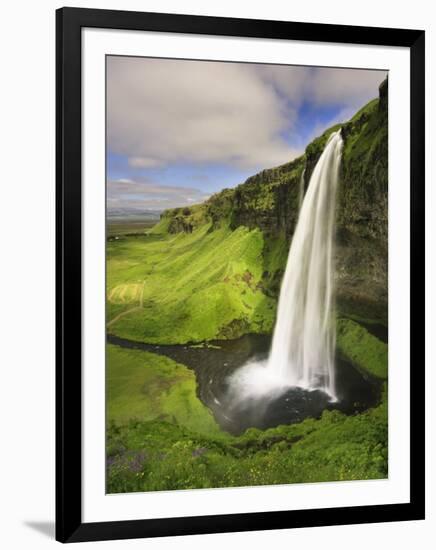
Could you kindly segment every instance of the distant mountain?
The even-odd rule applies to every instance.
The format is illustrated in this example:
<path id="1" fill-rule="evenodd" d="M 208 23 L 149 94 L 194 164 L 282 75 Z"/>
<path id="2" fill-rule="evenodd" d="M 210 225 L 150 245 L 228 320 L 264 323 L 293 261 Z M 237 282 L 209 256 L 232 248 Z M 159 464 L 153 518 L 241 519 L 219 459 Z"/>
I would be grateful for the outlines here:
<path id="1" fill-rule="evenodd" d="M 136 208 L 112 208 L 107 210 L 107 217 L 109 221 L 122 220 L 138 220 L 157 221 L 160 219 L 161 211 L 159 210 L 147 210 Z"/>

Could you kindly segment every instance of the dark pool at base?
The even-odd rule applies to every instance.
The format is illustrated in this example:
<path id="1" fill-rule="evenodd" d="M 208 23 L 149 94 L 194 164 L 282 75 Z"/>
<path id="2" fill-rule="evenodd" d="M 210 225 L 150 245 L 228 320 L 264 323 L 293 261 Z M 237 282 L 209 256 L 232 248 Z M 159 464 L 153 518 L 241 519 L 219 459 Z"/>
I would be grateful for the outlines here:
<path id="1" fill-rule="evenodd" d="M 381 383 L 368 375 L 361 372 L 354 366 L 340 357 L 336 357 L 336 385 L 338 401 L 334 403 L 330 402 L 328 397 L 323 391 L 307 391 L 300 388 L 291 388 L 276 398 L 266 397 L 254 400 L 236 401 L 229 399 L 229 377 L 239 368 L 249 361 L 266 359 L 272 338 L 262 335 L 246 335 L 236 340 L 210 342 L 208 347 L 200 347 L 185 345 L 157 345 L 140 343 L 108 335 L 108 342 L 125 348 L 142 350 L 166 356 L 194 370 L 197 378 L 197 393 L 202 402 L 208 406 L 213 413 L 216 420 L 223 429 L 235 435 L 241 434 L 250 427 L 265 429 L 284 424 L 292 424 L 309 417 L 319 418 L 324 410 L 339 410 L 346 414 L 359 413 L 377 404 L 380 399 Z"/>

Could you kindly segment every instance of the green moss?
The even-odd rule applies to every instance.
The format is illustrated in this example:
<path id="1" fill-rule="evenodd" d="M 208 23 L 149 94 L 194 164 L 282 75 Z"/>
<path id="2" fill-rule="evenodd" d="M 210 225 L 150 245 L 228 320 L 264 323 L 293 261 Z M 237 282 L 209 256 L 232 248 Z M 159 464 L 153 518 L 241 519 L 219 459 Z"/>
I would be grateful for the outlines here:
<path id="1" fill-rule="evenodd" d="M 267 294 L 276 297 L 279 295 L 280 287 L 286 264 L 289 251 L 289 244 L 287 241 L 286 237 L 283 233 L 276 236 L 278 237 L 271 236 L 266 240 L 263 252 L 263 263 L 264 267 L 263 280 L 264 287 Z"/>
<path id="2" fill-rule="evenodd" d="M 357 366 L 363 369 L 369 373 L 381 379 L 386 379 L 388 375 L 388 346 L 372 335 L 363 327 L 356 322 L 349 319 L 337 319 L 337 346 L 342 353 Z"/>
<path id="3" fill-rule="evenodd" d="M 342 182 L 339 188 L 339 200 L 338 223 L 340 227 L 350 229 L 356 234 L 366 238 L 370 237 L 378 239 L 383 243 L 387 242 L 388 137 L 388 129 L 387 110 L 380 108 L 380 102 L 376 98 L 362 109 L 345 125 L 343 131 L 345 138 L 341 171 L 341 178 Z"/>

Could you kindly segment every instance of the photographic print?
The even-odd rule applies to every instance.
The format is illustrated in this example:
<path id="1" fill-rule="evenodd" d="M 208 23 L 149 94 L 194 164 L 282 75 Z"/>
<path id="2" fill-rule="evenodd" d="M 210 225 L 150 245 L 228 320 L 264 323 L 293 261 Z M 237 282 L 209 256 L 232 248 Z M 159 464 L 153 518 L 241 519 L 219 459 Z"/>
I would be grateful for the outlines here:
<path id="1" fill-rule="evenodd" d="M 388 424 L 387 405 L 388 359 L 388 72 L 379 70 L 136 57 L 106 56 L 106 492 L 121 493 L 338 481 L 386 479 L 388 475 Z"/>

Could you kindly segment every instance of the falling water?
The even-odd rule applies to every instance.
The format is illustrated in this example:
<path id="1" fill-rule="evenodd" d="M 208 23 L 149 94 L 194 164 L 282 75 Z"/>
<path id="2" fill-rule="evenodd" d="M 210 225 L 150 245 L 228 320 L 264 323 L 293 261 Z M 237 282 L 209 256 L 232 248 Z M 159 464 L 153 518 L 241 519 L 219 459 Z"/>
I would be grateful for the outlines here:
<path id="1" fill-rule="evenodd" d="M 272 345 L 267 365 L 269 375 L 289 386 L 298 386 L 309 390 L 320 389 L 326 392 L 332 399 L 336 399 L 334 365 L 335 333 L 333 292 L 333 255 L 335 199 L 342 145 L 340 130 L 331 135 L 321 156 L 313 171 L 301 208 L 298 221 L 292 241 L 280 293 L 277 318 Z"/>
<path id="2" fill-rule="evenodd" d="M 243 403 L 254 403 L 253 408 L 261 415 L 267 404 L 293 388 L 307 390 L 322 390 L 332 401 L 336 401 L 335 373 L 334 362 L 335 342 L 333 261 L 335 198 L 342 146 L 342 139 L 339 131 L 331 135 L 314 169 L 300 208 L 299 216 L 290 249 L 279 298 L 277 319 L 270 352 L 266 361 L 255 357 L 231 375 L 228 381 L 227 407 L 229 411 L 240 410 Z M 300 184 L 301 197 L 304 190 L 302 177 Z"/>

